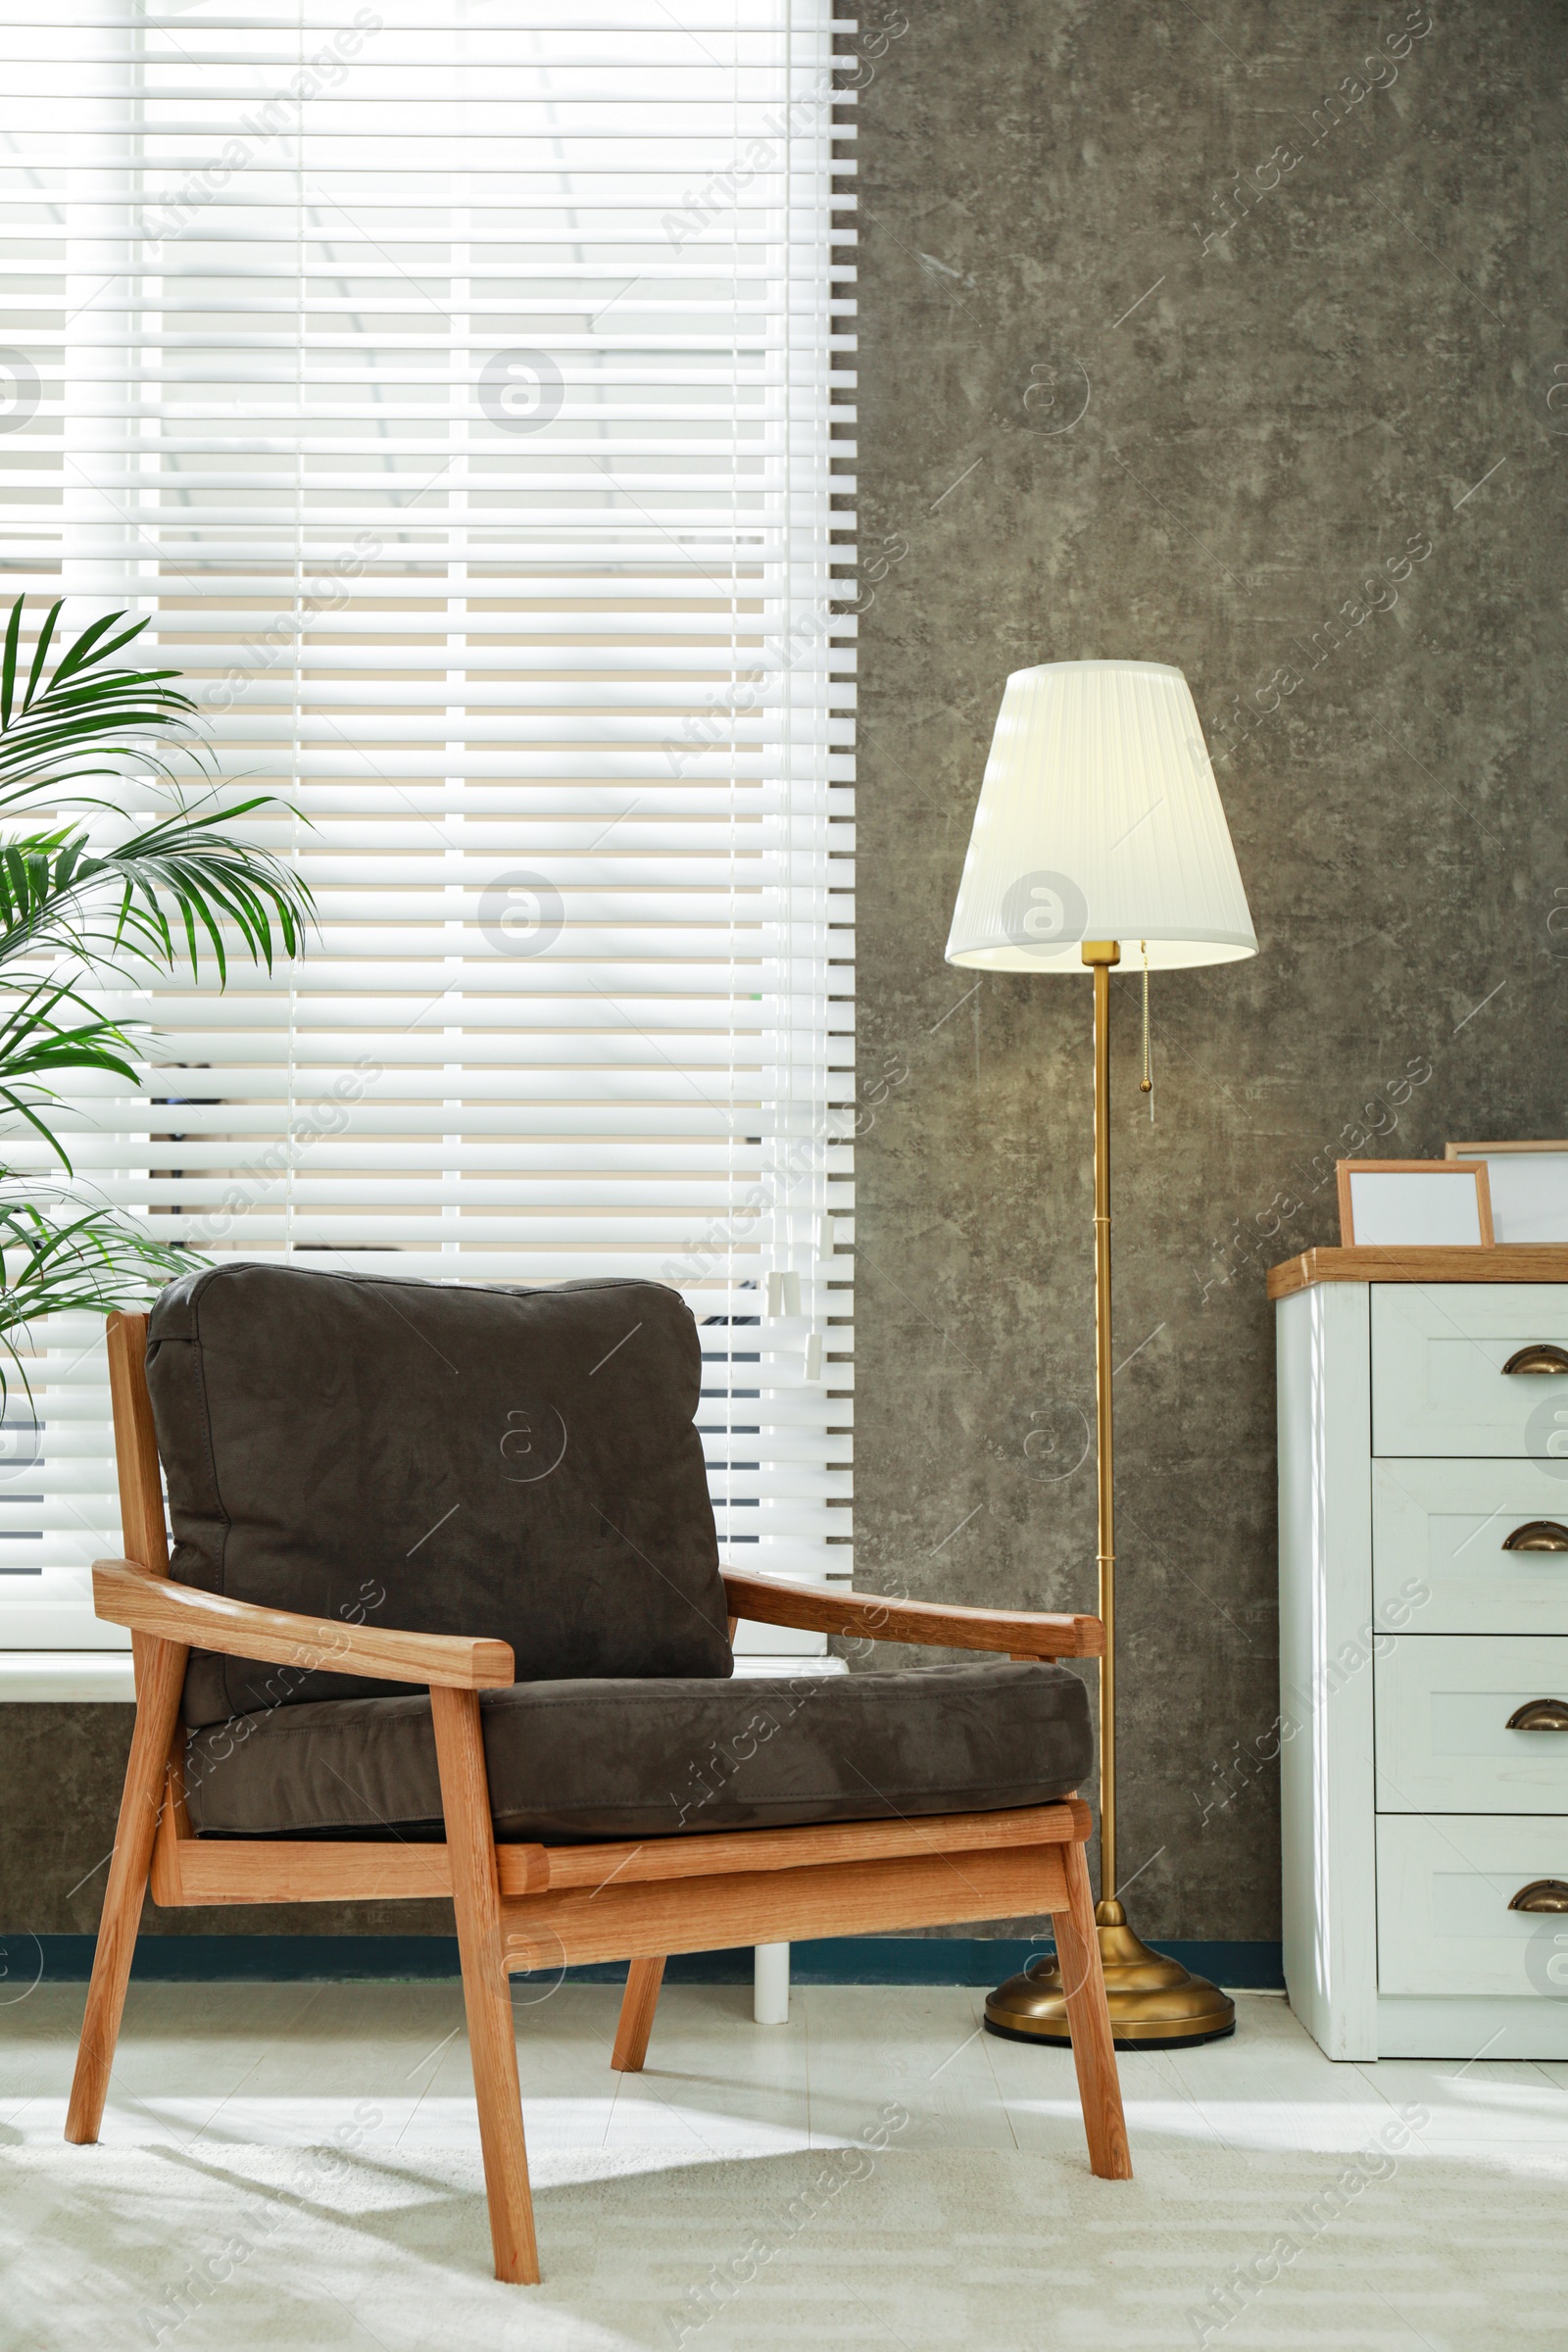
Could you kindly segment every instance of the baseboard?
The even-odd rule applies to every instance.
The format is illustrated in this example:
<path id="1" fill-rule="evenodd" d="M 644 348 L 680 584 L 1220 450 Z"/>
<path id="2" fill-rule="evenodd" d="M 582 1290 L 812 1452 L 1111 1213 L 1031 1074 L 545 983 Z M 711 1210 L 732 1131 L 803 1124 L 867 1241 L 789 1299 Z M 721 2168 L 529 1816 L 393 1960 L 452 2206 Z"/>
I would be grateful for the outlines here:
<path id="1" fill-rule="evenodd" d="M 456 1938 L 437 1936 L 142 1935 L 130 1972 L 138 1982 L 413 1981 L 454 1979 L 460 1974 Z M 1016 1972 L 1050 1944 L 1013 1938 L 893 1936 L 823 1938 L 793 1945 L 792 1978 L 797 1984 L 906 1984 L 991 1986 Z M 1283 1989 L 1282 1950 L 1278 1942 L 1167 1940 L 1158 1946 L 1193 1970 L 1231 1987 Z M 0 1939 L 9 1993 L 24 1982 L 81 1983 L 89 1977 L 95 1944 L 91 1935 L 12 1935 Z M 750 1984 L 753 1964 L 750 1946 L 671 1957 L 665 1981 L 676 1984 Z M 609 1963 L 565 1970 L 568 1982 L 620 1983 L 625 1965 Z"/>

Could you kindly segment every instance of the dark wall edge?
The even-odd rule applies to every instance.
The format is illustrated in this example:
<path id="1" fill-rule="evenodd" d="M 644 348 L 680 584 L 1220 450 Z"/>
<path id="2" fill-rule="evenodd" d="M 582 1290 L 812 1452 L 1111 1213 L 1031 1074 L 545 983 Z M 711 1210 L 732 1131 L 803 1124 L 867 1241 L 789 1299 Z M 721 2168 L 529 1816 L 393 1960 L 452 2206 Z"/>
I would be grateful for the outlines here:
<path id="1" fill-rule="evenodd" d="M 194 1936 L 141 1937 L 132 1964 L 133 1980 L 162 1983 L 455 1980 L 460 1974 L 456 1938 L 442 1936 Z M 1020 1970 L 1032 1955 L 1052 1946 L 1016 1938 L 890 1936 L 798 1941 L 792 1948 L 792 1979 L 796 1984 L 935 1984 L 991 1985 Z M 85 1983 L 97 1940 L 88 1935 L 13 1933 L 1 1938 L 0 2017 L 38 1983 Z M 1166 1941 L 1161 1948 L 1194 1970 L 1233 1987 L 1283 1989 L 1282 1951 L 1278 1941 Z M 678 1984 L 750 1984 L 752 1949 L 738 1948 L 671 1957 L 665 1981 Z M 626 1965 L 607 1963 L 565 1970 L 564 1982 L 619 1984 Z M 546 1978 L 518 1979 L 538 1991 Z"/>

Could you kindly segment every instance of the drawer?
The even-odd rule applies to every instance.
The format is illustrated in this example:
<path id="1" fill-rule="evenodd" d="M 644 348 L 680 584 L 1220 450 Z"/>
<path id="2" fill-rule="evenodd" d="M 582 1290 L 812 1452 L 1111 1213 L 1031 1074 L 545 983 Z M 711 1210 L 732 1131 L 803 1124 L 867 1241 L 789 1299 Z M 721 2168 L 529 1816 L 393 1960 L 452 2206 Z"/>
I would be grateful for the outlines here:
<path id="1" fill-rule="evenodd" d="M 1381 1994 L 1439 1995 L 1535 1995 L 1568 2002 L 1568 1915 L 1516 1913 L 1507 1907 L 1514 1893 L 1535 1881 L 1568 1878 L 1568 1821 L 1450 1816 L 1440 1822 L 1385 1816 L 1377 1825 L 1378 1989 Z"/>
<path id="2" fill-rule="evenodd" d="M 1371 1285 L 1372 1451 L 1383 1456 L 1513 1456 L 1538 1460 L 1546 1476 L 1559 1478 L 1568 1506 L 1568 1374 L 1506 1373 L 1504 1364 L 1534 1342 L 1568 1348 L 1568 1285 L 1487 1284 Z"/>
<path id="3" fill-rule="evenodd" d="M 1377 1809 L 1387 1813 L 1562 1813 L 1568 1838 L 1568 1730 L 1507 1729 L 1509 1716 L 1532 1699 L 1558 1699 L 1568 1714 L 1568 1638 L 1468 1637 L 1414 1635 L 1397 1637 L 1374 1663 Z"/>
<path id="4" fill-rule="evenodd" d="M 1376 1623 L 1426 1634 L 1568 1634 L 1568 1485 L 1547 1467 L 1525 1459 L 1376 1460 L 1372 1469 L 1373 1579 Z M 1507 1538 L 1531 1527 L 1558 1530 L 1561 1551 L 1503 1548 Z"/>

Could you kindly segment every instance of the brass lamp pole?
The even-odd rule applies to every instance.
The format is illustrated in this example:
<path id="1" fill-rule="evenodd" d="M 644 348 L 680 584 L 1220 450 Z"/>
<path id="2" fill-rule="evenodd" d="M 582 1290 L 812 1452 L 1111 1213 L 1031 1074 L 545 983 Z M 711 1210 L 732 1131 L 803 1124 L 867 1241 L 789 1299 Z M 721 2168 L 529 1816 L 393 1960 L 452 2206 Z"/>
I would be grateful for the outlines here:
<path id="1" fill-rule="evenodd" d="M 1124 2047 L 1182 2046 L 1233 2033 L 1235 2006 L 1223 1992 L 1144 1944 L 1127 1924 L 1117 1889 L 1109 1053 L 1109 979 L 1125 942 L 1136 942 L 1145 973 L 1237 960 L 1258 952 L 1246 897 L 1193 696 L 1180 669 L 1136 660 L 1052 662 L 1010 674 L 999 714 L 946 952 L 953 964 L 998 973 L 1091 971 L 1094 995 L 1094 1186 L 1099 1609 L 1107 1633 L 1100 1685 L 1102 1895 L 1096 1915 L 1115 2042 Z M 993 2033 L 1047 2043 L 1069 2042 L 1062 1983 L 1054 1961 L 1037 1963 L 990 1995 L 985 2022 Z"/>
<path id="2" fill-rule="evenodd" d="M 1081 953 L 1094 977 L 1094 1154 L 1093 1177 L 1095 1262 L 1097 1454 L 1097 1558 L 1098 1611 L 1105 1628 L 1106 1643 L 1100 1671 L 1101 1878 L 1102 1902 L 1116 1899 L 1115 1675 L 1115 1580 L 1111 1323 L 1111 1214 L 1109 1107 L 1109 972 L 1120 960 L 1119 942 L 1083 942 Z"/>
<path id="3" fill-rule="evenodd" d="M 1109 974 L 1121 958 L 1118 941 L 1083 941 L 1082 961 L 1092 969 L 1094 992 L 1094 1190 L 1099 1613 L 1105 1627 L 1106 1648 L 1100 1665 L 1100 1785 L 1101 1894 L 1096 1921 L 1115 2043 L 1120 2047 L 1183 2047 L 1220 2038 L 1235 2030 L 1235 2004 L 1222 1990 L 1144 1944 L 1128 1925 L 1117 1891 L 1115 1699 L 1115 1576 L 1113 1472 L 1109 1055 Z M 989 2031 L 1004 2036 L 1066 2045 L 1070 2040 L 1059 1964 L 1039 1959 L 989 1996 L 984 2016 Z"/>

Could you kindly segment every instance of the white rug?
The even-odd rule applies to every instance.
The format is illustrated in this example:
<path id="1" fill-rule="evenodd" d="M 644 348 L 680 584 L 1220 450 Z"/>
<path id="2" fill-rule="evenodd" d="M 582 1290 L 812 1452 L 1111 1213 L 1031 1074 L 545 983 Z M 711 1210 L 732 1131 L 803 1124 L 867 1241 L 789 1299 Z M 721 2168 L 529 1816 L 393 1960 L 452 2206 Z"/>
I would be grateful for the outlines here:
<path id="1" fill-rule="evenodd" d="M 285 2352 L 326 2345 L 354 2352 L 1568 2352 L 1568 2066 L 1485 2061 L 1330 2066 L 1279 1999 L 1247 1994 L 1236 2038 L 1200 2050 L 1122 2059 L 1135 2181 L 1102 2184 L 1088 2174 L 1069 2054 L 995 2040 L 980 2031 L 982 1993 L 964 1988 L 814 1987 L 798 1990 L 787 2028 L 756 2029 L 740 1987 L 669 1987 L 662 2000 L 646 2074 L 619 2078 L 608 2066 L 618 1997 L 612 1987 L 569 1986 L 518 2012 L 519 2050 L 545 2284 L 529 2290 L 494 2282 L 461 1998 L 455 1985 L 133 1985 L 100 2146 L 62 2144 L 81 1989 L 50 1985 L 0 2011 L 0 2352 Z"/>
<path id="2" fill-rule="evenodd" d="M 1134 2184 L 1099 2184 L 1073 2160 L 978 2149 L 818 2149 L 704 2163 L 601 2151 L 543 2155 L 534 2170 L 545 2284 L 521 2290 L 492 2280 L 477 2150 L 169 2146 L 9 2149 L 0 2161 L 0 2343 L 19 2352 L 164 2345 L 193 2352 L 326 2346 L 563 2352 L 834 2346 L 1042 2352 L 1042 2347 L 1319 2346 L 1356 2352 L 1425 2344 L 1440 2352 L 1568 2346 L 1568 2162 L 1548 2152 L 1240 2151 L 1198 2142 L 1153 2147 L 1145 2135 Z"/>

